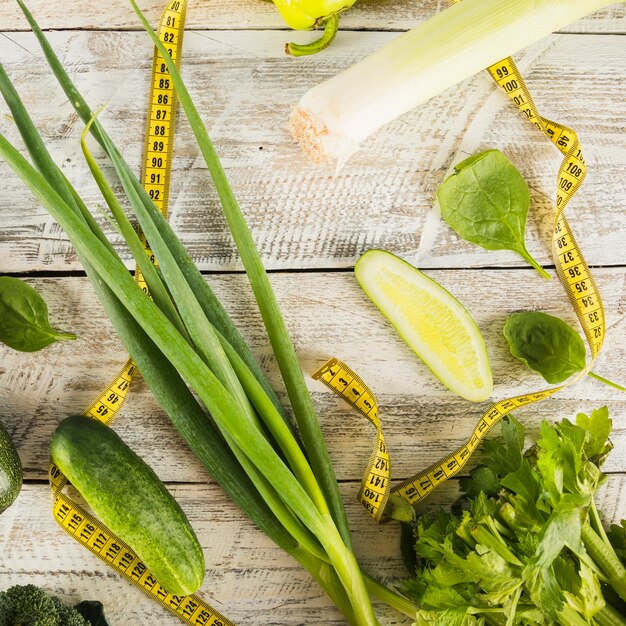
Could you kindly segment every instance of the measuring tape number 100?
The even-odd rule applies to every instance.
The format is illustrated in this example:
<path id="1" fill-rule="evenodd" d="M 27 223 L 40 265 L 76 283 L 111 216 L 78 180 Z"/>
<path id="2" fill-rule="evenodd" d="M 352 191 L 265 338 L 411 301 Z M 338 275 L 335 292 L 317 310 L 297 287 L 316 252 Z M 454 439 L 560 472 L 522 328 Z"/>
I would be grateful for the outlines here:
<path id="1" fill-rule="evenodd" d="M 555 144 L 564 157 L 558 172 L 556 204 L 552 238 L 552 251 L 557 273 L 581 325 L 590 348 L 591 360 L 585 369 L 564 385 L 503 400 L 494 404 L 482 415 L 468 440 L 451 454 L 391 489 L 390 461 L 378 415 L 378 406 L 373 393 L 347 365 L 334 357 L 313 374 L 313 378 L 321 381 L 373 423 L 377 430 L 376 443 L 362 479 L 358 499 L 374 519 L 379 522 L 387 520 L 392 513 L 388 505 L 390 495 L 396 495 L 411 505 L 418 503 L 444 482 L 462 469 L 490 429 L 512 410 L 534 403 L 551 396 L 584 377 L 591 369 L 600 352 L 605 336 L 605 315 L 602 301 L 594 279 L 564 215 L 564 209 L 581 185 L 587 172 L 578 136 L 572 129 L 541 116 L 513 59 L 508 58 L 488 68 L 490 75 L 524 115 Z"/>
<path id="2" fill-rule="evenodd" d="M 196 595 L 176 596 L 168 593 L 158 582 L 138 556 L 123 540 L 62 491 L 69 481 L 52 461 L 48 470 L 52 494 L 54 519 L 71 536 L 126 579 L 186 623 L 195 626 L 235 626 L 230 621 Z M 176 108 L 176 95 L 164 60 L 155 47 L 148 107 L 148 116 L 142 175 L 142 183 L 159 210 L 167 217 L 170 175 L 172 162 Z M 124 404 L 135 369 L 134 362 L 130 359 L 83 414 L 110 425 Z M 162 16 L 158 33 L 175 63 L 180 67 L 187 0 L 171 0 Z M 147 285 L 137 269 L 136 280 L 147 293 Z M 142 235 L 146 252 L 154 262 L 148 243 Z M 168 537 L 161 537 L 161 541 L 168 542 Z"/>

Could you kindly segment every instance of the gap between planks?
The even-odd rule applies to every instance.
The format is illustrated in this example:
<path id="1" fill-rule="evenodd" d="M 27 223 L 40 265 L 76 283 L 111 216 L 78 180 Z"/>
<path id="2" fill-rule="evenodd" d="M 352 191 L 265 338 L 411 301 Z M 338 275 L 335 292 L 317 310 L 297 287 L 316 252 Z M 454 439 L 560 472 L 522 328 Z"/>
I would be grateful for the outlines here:
<path id="1" fill-rule="evenodd" d="M 53 278 L 86 278 L 86 273 L 81 270 L 69 270 L 65 271 L 57 270 L 30 270 L 22 272 L 12 272 L 8 271 L 2 272 L 3 276 L 15 277 L 24 279 Z M 267 274 L 283 275 L 287 274 L 349 274 L 354 271 L 354 267 L 316 267 L 314 268 L 270 268 L 265 270 Z M 536 272 L 532 267 L 498 266 L 490 266 L 486 265 L 479 267 L 475 266 L 469 267 L 447 267 L 423 268 L 426 272 L 435 270 L 447 272 L 470 271 L 521 271 Z M 216 269 L 206 270 L 200 270 L 201 275 L 207 277 L 215 276 L 246 275 L 245 270 Z M 615 269 L 626 268 L 626 264 L 619 263 L 615 264 L 588 264 L 589 269 Z M 549 270 L 555 270 L 555 264 L 543 264 L 543 268 Z M 129 268 L 130 273 L 134 271 Z"/>
<path id="2" fill-rule="evenodd" d="M 187 20 L 188 28 L 205 28 L 209 26 L 215 30 L 285 30 L 285 24 L 274 6 L 270 3 L 257 0 L 212 0 L 208 3 L 191 0 Z M 395 0 L 391 1 L 361 0 L 341 17 L 342 30 L 384 31 L 399 32 L 406 30 L 446 8 L 449 4 L 444 0 Z M 76 0 L 73 5 L 74 11 L 67 13 L 59 12 L 52 3 L 41 0 L 30 0 L 29 7 L 45 29 L 97 30 L 114 29 L 133 30 L 137 28 L 137 20 L 126 0 L 110 0 L 95 6 L 85 0 Z M 622 33 L 626 31 L 626 10 L 620 6 L 612 6 L 598 11 L 562 30 L 566 32 L 603 32 Z M 25 21 L 17 7 L 9 6 L 7 1 L 5 27 L 12 32 L 26 30 Z M 157 0 L 151 3 L 142 2 L 142 8 L 150 21 L 156 22 L 165 4 L 165 0 Z"/>

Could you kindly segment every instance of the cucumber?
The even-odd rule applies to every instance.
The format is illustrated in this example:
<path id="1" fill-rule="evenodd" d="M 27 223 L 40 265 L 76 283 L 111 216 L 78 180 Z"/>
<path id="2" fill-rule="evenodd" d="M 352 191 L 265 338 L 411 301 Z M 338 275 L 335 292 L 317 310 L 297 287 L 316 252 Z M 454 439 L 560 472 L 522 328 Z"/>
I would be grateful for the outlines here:
<path id="1" fill-rule="evenodd" d="M 8 433 L 0 421 L 0 513 L 7 509 L 14 501 L 21 490 L 23 474 L 21 462 L 16 449 Z"/>
<path id="2" fill-rule="evenodd" d="M 370 250 L 362 255 L 355 265 L 355 275 L 363 290 L 391 323 L 408 345 L 444 385 L 461 397 L 476 402 L 482 402 L 490 396 L 493 390 L 492 375 L 485 343 L 475 322 L 462 304 L 440 285 L 417 269 L 393 254 L 382 250 Z"/>
<path id="3" fill-rule="evenodd" d="M 185 514 L 151 468 L 123 442 L 113 430 L 99 421 L 82 416 L 71 416 L 62 421 L 52 436 L 51 449 L 53 461 L 82 495 L 98 518 L 134 550 L 163 587 L 173 595 L 187 595 L 195 592 L 202 584 L 205 570 L 202 549 Z"/>

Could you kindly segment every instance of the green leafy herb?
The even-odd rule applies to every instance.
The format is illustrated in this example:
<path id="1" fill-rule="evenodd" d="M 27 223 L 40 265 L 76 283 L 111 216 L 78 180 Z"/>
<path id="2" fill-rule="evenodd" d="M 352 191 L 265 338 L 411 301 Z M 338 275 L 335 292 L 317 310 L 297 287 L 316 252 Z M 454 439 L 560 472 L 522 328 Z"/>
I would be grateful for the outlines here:
<path id="1" fill-rule="evenodd" d="M 524 242 L 526 223 L 530 202 L 528 186 L 518 171 L 502 152 L 495 150 L 489 150 L 468 158 L 457 165 L 454 173 L 445 180 L 437 192 L 443 218 L 459 236 L 488 250 L 508 249 L 517 252 L 527 261 L 546 279 L 551 278 L 528 252 Z"/>
<path id="2" fill-rule="evenodd" d="M 419 563 L 414 577 L 404 583 L 405 592 L 420 605 L 414 626 L 467 626 L 471 625 L 520 626 L 559 624 L 563 626 L 626 625 L 622 602 L 626 595 L 626 570 L 620 560 L 626 543 L 625 523 L 613 526 L 608 537 L 602 526 L 593 499 L 604 478 L 599 467 L 612 447 L 607 438 L 612 427 L 607 408 L 603 407 L 588 415 L 578 414 L 575 424 L 567 420 L 554 424 L 543 421 L 539 441 L 524 454 L 524 428 L 510 415 L 502 421 L 504 441 L 488 440 L 483 448 L 485 465 L 473 470 L 470 477 L 462 479 L 464 511 L 458 515 L 441 511 L 418 518 L 414 526 L 414 550 Z"/>
<path id="3" fill-rule="evenodd" d="M 39 293 L 33 288 L 24 282 L 16 278 L 4 276 L 0 278 L 0 341 L 13 349 L 25 352 L 32 352 L 37 351 L 59 340 L 72 340 L 76 338 L 74 334 L 57 331 L 49 324 L 47 305 Z"/>
<path id="4" fill-rule="evenodd" d="M 539 311 L 526 311 L 509 315 L 504 326 L 504 334 L 512 354 L 531 369 L 539 373 L 548 383 L 558 384 L 584 369 L 586 364 L 586 350 L 583 340 L 575 330 L 559 318 Z M 588 375 L 621 391 L 626 389 L 596 374 L 590 373 Z"/>

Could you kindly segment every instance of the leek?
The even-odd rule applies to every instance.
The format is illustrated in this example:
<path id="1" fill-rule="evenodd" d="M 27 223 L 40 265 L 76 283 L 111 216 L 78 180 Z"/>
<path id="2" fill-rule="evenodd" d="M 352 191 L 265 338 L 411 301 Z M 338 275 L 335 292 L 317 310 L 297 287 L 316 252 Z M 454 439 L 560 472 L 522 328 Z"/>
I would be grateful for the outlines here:
<path id="1" fill-rule="evenodd" d="M 310 158 L 316 162 L 336 161 L 340 167 L 358 149 L 358 145 L 383 125 L 447 89 L 563 27 L 603 7 L 614 4 L 614 0 L 463 0 L 422 23 L 340 74 L 314 87 L 303 96 L 291 114 L 290 123 L 292 132 Z"/>

